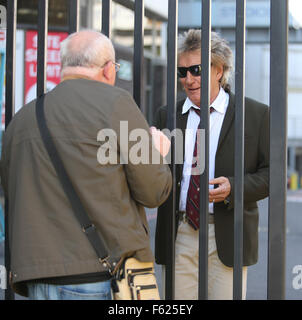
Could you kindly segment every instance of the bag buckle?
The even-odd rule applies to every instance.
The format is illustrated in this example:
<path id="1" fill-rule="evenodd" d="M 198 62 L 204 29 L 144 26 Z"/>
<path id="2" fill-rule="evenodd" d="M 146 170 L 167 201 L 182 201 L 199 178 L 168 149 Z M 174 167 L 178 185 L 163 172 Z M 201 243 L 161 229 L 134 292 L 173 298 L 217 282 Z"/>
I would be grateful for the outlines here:
<path id="1" fill-rule="evenodd" d="M 104 258 L 100 258 L 98 259 L 99 261 L 103 266 L 103 267 L 108 268 L 109 273 L 112 275 L 113 270 L 112 269 L 112 265 L 114 266 L 117 264 L 114 262 L 113 263 L 111 266 L 111 263 L 109 261 L 109 256 L 108 256 Z"/>
<path id="2" fill-rule="evenodd" d="M 103 266 L 103 267 L 108 268 L 109 273 L 113 276 L 117 276 L 120 265 L 121 265 L 122 259 L 120 259 L 117 263 L 115 260 L 111 260 L 110 262 L 110 258 L 108 255 L 107 257 L 98 259 L 99 261 Z"/>
<path id="3" fill-rule="evenodd" d="M 87 234 L 88 234 L 90 229 L 95 229 L 95 225 L 94 224 L 90 224 L 90 225 L 82 227 L 82 231 Z"/>
<path id="4" fill-rule="evenodd" d="M 107 256 L 100 258 L 98 258 L 99 262 L 101 263 L 104 268 L 107 268 L 110 274 L 113 275 L 116 266 L 116 262 L 111 263 L 109 260 L 110 258 L 108 254 Z M 82 231 L 88 236 L 90 235 L 88 234 L 95 232 L 96 230 L 96 228 L 94 224 L 90 224 L 90 225 L 82 227 Z"/>

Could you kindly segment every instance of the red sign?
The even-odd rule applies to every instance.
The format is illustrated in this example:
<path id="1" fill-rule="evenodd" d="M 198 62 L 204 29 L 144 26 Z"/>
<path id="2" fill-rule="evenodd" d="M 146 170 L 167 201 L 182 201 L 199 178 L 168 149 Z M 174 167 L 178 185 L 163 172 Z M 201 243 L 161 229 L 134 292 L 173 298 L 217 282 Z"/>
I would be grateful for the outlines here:
<path id="1" fill-rule="evenodd" d="M 36 87 L 37 65 L 37 49 L 38 45 L 37 38 L 37 31 L 26 31 L 25 56 L 25 73 L 24 94 L 25 104 L 36 98 Z M 48 35 L 47 68 L 47 91 L 53 89 L 60 81 L 60 74 L 61 70 L 60 61 L 60 44 L 69 34 L 65 32 L 49 32 Z"/>

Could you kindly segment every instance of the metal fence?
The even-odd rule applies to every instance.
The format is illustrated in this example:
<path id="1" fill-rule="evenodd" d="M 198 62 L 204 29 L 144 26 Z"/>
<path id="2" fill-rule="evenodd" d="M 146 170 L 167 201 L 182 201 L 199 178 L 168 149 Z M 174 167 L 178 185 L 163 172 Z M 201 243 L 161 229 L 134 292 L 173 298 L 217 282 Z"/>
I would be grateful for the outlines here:
<path id="1" fill-rule="evenodd" d="M 285 299 L 285 257 L 286 213 L 286 175 L 287 153 L 287 54 L 288 32 L 288 0 L 271 0 L 270 75 L 270 170 L 269 185 L 270 189 L 269 200 L 268 277 L 267 295 L 268 299 Z M 244 123 L 245 107 L 244 103 L 245 87 L 245 18 L 246 0 L 236 0 L 236 56 L 235 89 L 236 100 L 235 123 L 235 184 L 234 239 L 234 266 L 233 299 L 242 299 L 243 221 L 244 144 Z M 168 17 L 167 97 L 168 111 L 167 128 L 173 130 L 176 126 L 176 107 L 177 85 L 176 69 L 177 61 L 178 0 L 169 0 Z M 209 162 L 208 152 L 209 148 L 209 115 L 207 107 L 202 108 L 209 105 L 209 96 L 211 25 L 211 0 L 202 0 L 202 26 L 203 33 L 201 58 L 202 58 L 201 116 L 200 129 L 205 129 L 205 164 Z M 209 173 L 207 164 L 205 170 L 200 177 L 200 196 L 201 202 L 200 212 L 199 251 L 199 299 L 207 299 L 208 283 L 208 180 Z M 14 114 L 15 80 L 16 19 L 17 0 L 9 0 L 7 5 L 6 105 L 5 122 L 6 128 Z M 135 32 L 133 96 L 137 104 L 141 106 L 143 90 L 141 89 L 143 73 L 143 46 L 144 32 L 143 28 L 144 14 L 144 0 L 135 0 L 134 6 L 135 16 Z M 37 95 L 44 93 L 46 88 L 46 63 L 48 18 L 48 0 L 39 0 L 38 15 L 38 45 Z M 176 200 L 176 182 L 173 178 L 173 211 L 171 225 L 168 263 L 166 267 L 166 274 L 165 299 L 173 299 L 174 295 L 175 226 Z M 102 32 L 110 37 L 111 29 L 111 12 L 112 0 L 102 0 Z M 77 31 L 79 27 L 79 0 L 69 0 L 69 33 Z M 6 228 L 5 255 L 6 270 L 10 270 L 10 264 L 8 236 L 8 228 Z M 14 299 L 14 293 L 8 288 L 5 293 L 5 299 Z M 5 205 L 5 225 L 8 226 L 8 202 L 6 198 Z M 175 178 L 175 164 L 172 157 L 172 173 Z"/>

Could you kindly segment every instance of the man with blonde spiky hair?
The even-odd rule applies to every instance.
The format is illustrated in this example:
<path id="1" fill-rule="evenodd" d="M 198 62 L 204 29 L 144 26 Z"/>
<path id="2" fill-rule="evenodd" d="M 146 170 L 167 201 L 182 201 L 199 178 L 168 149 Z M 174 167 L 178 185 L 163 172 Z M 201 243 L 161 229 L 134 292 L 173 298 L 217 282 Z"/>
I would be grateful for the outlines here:
<path id="1" fill-rule="evenodd" d="M 211 37 L 210 101 L 209 152 L 209 246 L 208 257 L 209 261 L 208 270 L 209 279 L 208 294 L 209 299 L 232 299 L 234 243 L 234 120 L 235 98 L 230 89 L 230 77 L 233 67 L 233 55 L 228 43 L 213 31 Z M 200 120 L 201 80 L 201 30 L 191 29 L 179 37 L 178 45 L 178 77 L 188 98 L 177 103 L 176 120 L 178 129 L 182 130 L 185 137 L 184 158 L 184 164 L 176 164 L 176 175 L 177 183 L 176 202 L 177 208 L 176 225 L 177 235 L 175 245 L 175 299 L 198 299 L 199 210 L 199 184 L 200 176 L 193 173 L 194 159 L 198 160 L 196 134 Z M 258 212 L 257 201 L 268 196 L 269 134 L 269 111 L 267 106 L 246 97 L 245 104 L 245 152 L 243 250 L 243 299 L 246 295 L 247 266 L 255 264 L 258 258 Z M 155 247 L 156 263 L 166 265 L 168 254 L 166 245 L 168 241 L 167 228 L 169 221 L 169 216 L 172 212 L 172 195 L 158 210 Z M 154 126 L 161 130 L 166 127 L 167 115 L 167 107 L 163 107 L 158 110 Z"/>

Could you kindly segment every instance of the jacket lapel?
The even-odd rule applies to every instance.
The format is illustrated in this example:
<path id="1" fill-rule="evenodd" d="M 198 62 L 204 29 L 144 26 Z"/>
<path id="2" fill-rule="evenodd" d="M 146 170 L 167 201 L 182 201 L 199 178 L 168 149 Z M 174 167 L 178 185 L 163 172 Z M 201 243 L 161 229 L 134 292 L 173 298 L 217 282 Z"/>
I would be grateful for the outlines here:
<path id="1" fill-rule="evenodd" d="M 217 153 L 223 143 L 224 140 L 232 124 L 234 117 L 235 101 L 235 97 L 231 92 L 230 94 L 229 104 L 228 106 L 224 120 L 222 126 L 219 138 L 217 150 Z"/>
<path id="2" fill-rule="evenodd" d="M 185 101 L 186 100 L 181 100 L 183 101 L 178 102 L 177 106 L 176 125 L 179 130 L 180 128 L 183 134 L 183 137 L 185 137 L 185 130 L 187 125 L 188 113 L 182 114 L 182 108 Z M 185 144 L 185 139 L 183 139 L 183 147 Z"/>
<path id="3" fill-rule="evenodd" d="M 176 127 L 182 131 L 182 155 L 183 159 L 182 164 L 178 165 L 177 166 L 177 179 L 180 180 L 182 175 L 184 158 L 185 154 L 185 134 L 187 123 L 189 111 L 184 114 L 182 114 L 182 108 L 185 101 L 186 100 L 182 100 L 177 103 L 176 126 Z"/>

